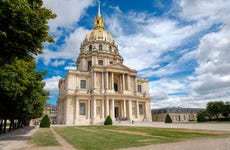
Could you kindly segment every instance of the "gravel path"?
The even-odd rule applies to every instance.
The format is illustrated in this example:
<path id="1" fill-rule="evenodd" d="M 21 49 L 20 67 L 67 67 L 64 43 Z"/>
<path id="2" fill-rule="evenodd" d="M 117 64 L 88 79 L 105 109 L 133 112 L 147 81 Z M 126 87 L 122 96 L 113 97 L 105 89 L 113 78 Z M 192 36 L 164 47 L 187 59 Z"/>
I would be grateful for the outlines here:
<path id="1" fill-rule="evenodd" d="M 26 127 L 21 129 L 15 130 L 5 134 L 0 135 L 0 150 L 23 150 L 28 149 L 32 146 L 29 144 L 28 145 L 28 141 L 33 133 L 38 129 L 34 126 L 29 126 L 31 127 Z"/>
<path id="2" fill-rule="evenodd" d="M 34 150 L 74 150 L 73 146 L 68 143 L 59 135 L 51 128 L 51 130 L 58 141 L 62 146 L 44 147 L 36 147 L 30 143 L 28 142 L 31 137 L 31 135 L 39 128 L 37 127 L 25 127 L 25 128 L 14 131 L 13 132 L 2 135 L 0 135 L 0 150 L 23 150 L 27 149 Z M 214 138 L 202 139 L 190 140 L 179 142 L 173 143 L 169 143 L 153 145 L 148 145 L 148 146 L 128 148 L 127 150 L 230 150 L 230 137 L 226 137 L 228 138 Z M 125 122 L 121 123 L 115 123 L 115 125 L 136 126 L 144 126 L 162 128 L 176 128 L 193 129 L 208 130 L 223 131 L 230 132 L 230 124 L 175 124 L 155 123 L 157 122 L 151 123 L 137 122 L 133 125 L 132 125 Z"/>
<path id="3" fill-rule="evenodd" d="M 135 122 L 134 125 L 129 124 L 126 122 L 122 122 L 120 123 L 116 122 L 115 125 L 132 126 L 137 126 L 148 127 L 165 128 L 173 128 L 188 129 L 205 130 L 210 130 L 225 131 L 229 131 L 230 133 L 230 124 L 228 123 L 224 124 L 216 124 L 198 123 L 197 124 L 193 123 L 175 123 L 170 123 L 156 122 Z"/>

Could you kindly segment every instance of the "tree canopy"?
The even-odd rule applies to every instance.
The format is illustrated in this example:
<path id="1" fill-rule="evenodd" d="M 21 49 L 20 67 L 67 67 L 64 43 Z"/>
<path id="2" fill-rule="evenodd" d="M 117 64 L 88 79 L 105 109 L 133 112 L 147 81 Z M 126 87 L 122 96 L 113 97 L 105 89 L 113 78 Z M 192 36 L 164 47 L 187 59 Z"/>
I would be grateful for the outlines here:
<path id="1" fill-rule="evenodd" d="M 0 107 L 0 125 L 2 128 L 2 120 L 15 120 L 13 119 L 22 120 L 28 120 L 34 118 L 41 117 L 47 99 L 50 94 L 44 90 L 45 83 L 43 81 L 44 72 L 36 70 L 36 65 L 35 56 L 43 53 L 43 42 L 54 42 L 48 32 L 49 28 L 47 20 L 55 18 L 56 15 L 52 13 L 52 11 L 44 7 L 42 0 L 0 0 L 0 42 L 1 46 L 0 57 L 0 92 L 1 96 Z M 0 127 L 0 134 L 2 129 Z"/>

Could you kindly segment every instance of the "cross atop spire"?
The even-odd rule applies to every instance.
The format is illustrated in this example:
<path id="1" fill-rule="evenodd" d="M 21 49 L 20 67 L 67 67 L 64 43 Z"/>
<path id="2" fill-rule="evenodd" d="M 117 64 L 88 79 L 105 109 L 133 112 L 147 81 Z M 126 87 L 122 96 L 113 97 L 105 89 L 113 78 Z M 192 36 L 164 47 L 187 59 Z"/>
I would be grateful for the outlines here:
<path id="1" fill-rule="evenodd" d="M 104 29 L 104 24 L 103 23 L 104 21 L 101 15 L 100 8 L 100 1 L 98 0 L 98 15 L 99 16 L 95 17 L 94 21 L 95 19 L 94 28 L 95 29 Z"/>

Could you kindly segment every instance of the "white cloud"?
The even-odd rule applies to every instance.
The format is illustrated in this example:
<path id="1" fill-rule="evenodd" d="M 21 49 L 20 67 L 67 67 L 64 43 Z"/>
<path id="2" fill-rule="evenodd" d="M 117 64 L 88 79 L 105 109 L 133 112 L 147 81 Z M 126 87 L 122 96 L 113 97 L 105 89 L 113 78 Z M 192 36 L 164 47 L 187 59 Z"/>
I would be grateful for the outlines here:
<path id="1" fill-rule="evenodd" d="M 46 82 L 45 89 L 45 90 L 49 91 L 51 94 L 58 94 L 59 90 L 58 92 L 58 85 L 59 79 L 63 78 L 59 76 L 53 76 L 50 78 L 44 79 L 45 84 Z"/>
<path id="2" fill-rule="evenodd" d="M 127 14 L 124 14 L 119 11 L 117 13 L 115 10 L 115 14 L 105 19 L 108 25 L 108 29 L 116 39 L 119 46 L 120 53 L 124 57 L 124 61 L 125 65 L 134 69 L 139 70 L 150 67 L 158 65 L 162 60 L 161 56 L 165 53 L 172 50 L 179 52 L 178 47 L 185 43 L 198 34 L 202 31 L 210 27 L 210 25 L 206 22 L 201 22 L 194 24 L 181 25 L 181 23 L 177 20 L 170 19 L 166 17 L 159 18 L 143 13 L 139 14 L 131 12 Z M 130 29 L 132 31 L 126 31 Z M 133 63 L 136 66 L 132 66 Z"/>
<path id="3" fill-rule="evenodd" d="M 76 66 L 65 66 L 65 68 L 63 69 L 68 70 L 76 70 L 77 69 Z"/>
<path id="4" fill-rule="evenodd" d="M 203 1 L 197 0 L 181 0 L 180 2 L 179 0 L 179 5 L 182 9 L 182 11 L 179 15 L 184 18 L 188 20 L 196 20 L 194 21 L 201 20 L 210 20 L 215 21 L 213 20 L 218 20 L 222 17 L 225 16 L 230 13 L 229 7 L 230 9 L 230 4 L 228 0 L 201 0 Z"/>
<path id="5" fill-rule="evenodd" d="M 49 65 L 51 59 L 70 59 L 75 60 L 77 57 L 78 56 L 81 43 L 83 40 L 87 32 L 88 34 L 89 30 L 81 27 L 80 27 L 78 28 L 66 38 L 64 44 L 59 47 L 57 51 L 50 50 L 48 49 L 44 49 L 44 54 L 39 56 L 38 59 L 43 59 L 45 65 Z"/>
<path id="6" fill-rule="evenodd" d="M 93 5 L 93 0 L 44 0 L 44 6 L 50 9 L 56 14 L 57 14 L 57 18 L 53 19 L 55 20 L 50 20 L 49 24 L 51 28 L 50 30 L 52 34 L 57 35 L 63 34 L 62 33 L 58 28 L 65 28 L 65 30 L 72 29 L 73 29 L 73 26 L 78 22 L 80 18 L 84 13 L 86 8 L 87 8 L 92 5 Z"/>
<path id="7" fill-rule="evenodd" d="M 55 67 L 62 66 L 65 64 L 65 61 L 61 60 L 55 60 L 51 62 L 50 65 Z"/>

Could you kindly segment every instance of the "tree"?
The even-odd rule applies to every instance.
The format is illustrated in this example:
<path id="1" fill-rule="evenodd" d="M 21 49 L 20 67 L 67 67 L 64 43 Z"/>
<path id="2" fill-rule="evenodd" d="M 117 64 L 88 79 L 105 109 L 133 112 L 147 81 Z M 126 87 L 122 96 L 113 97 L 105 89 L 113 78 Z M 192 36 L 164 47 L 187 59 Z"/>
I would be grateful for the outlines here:
<path id="1" fill-rule="evenodd" d="M 112 120 L 110 116 L 107 116 L 105 120 L 104 125 L 112 125 Z"/>
<path id="2" fill-rule="evenodd" d="M 50 127 L 50 120 L 48 115 L 47 114 L 45 115 L 44 116 L 41 121 L 40 124 L 40 128 L 45 128 Z"/>
<path id="3" fill-rule="evenodd" d="M 213 116 L 217 119 L 219 118 L 220 114 L 221 114 L 223 109 L 224 109 L 224 102 L 222 101 L 213 101 L 215 102 L 211 102 L 207 103 L 207 110 L 209 114 Z"/>
<path id="4" fill-rule="evenodd" d="M 42 42 L 51 42 L 53 41 L 48 32 L 49 29 L 48 24 L 48 20 L 53 18 L 56 16 L 50 10 L 43 7 L 42 0 L 2 0 L 0 3 L 0 43 L 1 47 L 0 56 L 0 92 L 1 96 L 0 107 L 0 127 L 4 126 L 3 133 L 5 130 L 5 125 L 8 118 L 13 126 L 15 119 L 22 121 L 26 119 L 30 119 L 34 117 L 40 117 L 46 101 L 48 94 L 44 89 L 44 84 L 43 80 L 44 72 L 36 71 L 36 63 L 33 57 L 43 52 Z M 2 128 L 0 128 L 0 133 L 2 132 Z M 11 131 L 11 125 L 9 129 Z"/>
<path id="5" fill-rule="evenodd" d="M 206 121 L 205 117 L 208 115 L 207 110 L 200 110 L 202 111 L 198 111 L 197 114 L 197 122 L 205 122 Z"/>
<path id="6" fill-rule="evenodd" d="M 222 111 L 222 115 L 226 118 L 228 118 L 230 113 L 230 102 L 226 102 Z"/>
<path id="7" fill-rule="evenodd" d="M 172 120 L 169 114 L 167 114 L 165 118 L 165 123 L 172 123 Z"/>
<path id="8" fill-rule="evenodd" d="M 47 24 L 49 19 L 52 19 L 56 16 L 50 10 L 43 7 L 42 0 L 2 0 L 0 3 L 0 42 L 1 48 L 0 55 L 1 61 L 7 61 L 12 59 L 16 57 L 20 59 L 22 58 L 24 59 L 29 58 L 33 55 L 42 54 L 43 50 L 42 42 L 52 42 L 53 40 L 49 35 L 48 30 L 49 28 Z"/>

